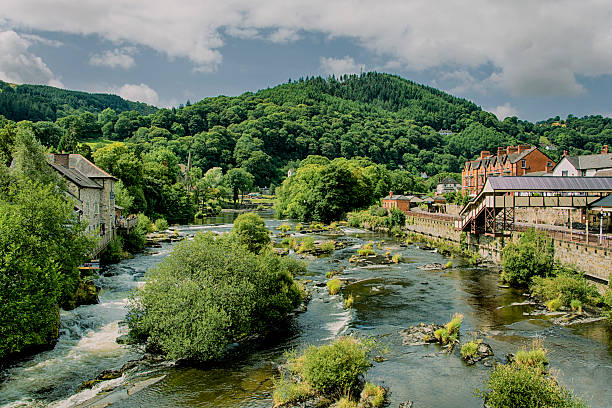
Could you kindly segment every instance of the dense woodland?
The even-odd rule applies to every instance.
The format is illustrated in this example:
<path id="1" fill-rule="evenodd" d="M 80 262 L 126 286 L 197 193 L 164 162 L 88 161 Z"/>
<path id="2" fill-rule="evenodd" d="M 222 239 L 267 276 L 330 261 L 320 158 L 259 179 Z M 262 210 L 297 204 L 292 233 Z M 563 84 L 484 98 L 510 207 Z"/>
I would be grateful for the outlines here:
<path id="1" fill-rule="evenodd" d="M 599 116 L 554 118 L 538 123 L 521 121 L 514 117 L 500 121 L 471 102 L 396 76 L 371 72 L 358 76 L 299 79 L 268 89 L 235 97 L 218 96 L 176 109 L 157 109 L 109 95 L 93 95 L 38 86 L 19 86 L 15 88 L 3 83 L 0 95 L 0 114 L 22 122 L 0 118 L 0 149 L 8 159 L 16 132 L 20 129 L 29 129 L 40 142 L 51 150 L 82 153 L 121 179 L 124 189 L 124 202 L 133 212 L 142 211 L 151 216 L 164 215 L 171 221 L 187 220 L 208 201 L 224 194 L 235 200 L 239 194 L 257 186 L 279 185 L 290 169 L 298 168 L 300 161 L 311 155 L 320 155 L 329 159 L 363 157 L 392 171 L 401 170 L 414 180 L 411 190 L 423 190 L 420 176 L 460 172 L 465 160 L 474 158 L 482 150 L 494 151 L 497 147 L 520 142 L 538 145 L 556 160 L 564 149 L 573 154 L 597 153 L 603 144 L 612 144 L 612 119 Z M 186 172 L 180 171 L 179 164 L 189 165 Z M 441 134 L 443 129 L 450 130 L 453 134 Z"/>

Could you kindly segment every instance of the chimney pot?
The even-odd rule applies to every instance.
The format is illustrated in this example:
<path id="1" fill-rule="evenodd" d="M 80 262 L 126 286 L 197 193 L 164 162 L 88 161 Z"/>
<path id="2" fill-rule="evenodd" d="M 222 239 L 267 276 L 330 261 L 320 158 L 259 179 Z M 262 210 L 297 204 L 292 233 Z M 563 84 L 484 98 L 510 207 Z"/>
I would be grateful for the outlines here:
<path id="1" fill-rule="evenodd" d="M 490 152 L 488 151 L 481 151 L 481 155 L 480 157 L 481 159 L 486 157 L 490 156 Z"/>
<path id="2" fill-rule="evenodd" d="M 602 148 L 601 153 L 604 154 L 608 154 L 609 150 L 608 145 L 604 145 Z"/>

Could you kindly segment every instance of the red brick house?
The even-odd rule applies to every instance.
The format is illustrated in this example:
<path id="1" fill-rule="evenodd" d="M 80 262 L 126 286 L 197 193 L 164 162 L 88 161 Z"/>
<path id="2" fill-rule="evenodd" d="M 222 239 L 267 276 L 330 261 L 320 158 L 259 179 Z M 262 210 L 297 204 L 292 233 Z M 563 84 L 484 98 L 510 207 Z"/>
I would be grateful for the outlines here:
<path id="1" fill-rule="evenodd" d="M 410 207 L 410 203 L 412 196 L 396 195 L 391 191 L 388 196 L 384 197 L 382 200 L 382 207 L 387 209 L 388 211 L 393 208 L 399 209 L 403 212 L 409 211 Z"/>
<path id="2" fill-rule="evenodd" d="M 489 151 L 482 151 L 479 158 L 475 160 L 466 162 L 462 174 L 462 193 L 474 196 L 478 194 L 485 183 L 488 176 L 520 176 L 534 172 L 542 172 L 551 173 L 555 166 L 555 162 L 536 147 L 522 144 L 517 146 L 507 146 L 506 148 L 498 147 L 497 154 L 493 157 Z"/>

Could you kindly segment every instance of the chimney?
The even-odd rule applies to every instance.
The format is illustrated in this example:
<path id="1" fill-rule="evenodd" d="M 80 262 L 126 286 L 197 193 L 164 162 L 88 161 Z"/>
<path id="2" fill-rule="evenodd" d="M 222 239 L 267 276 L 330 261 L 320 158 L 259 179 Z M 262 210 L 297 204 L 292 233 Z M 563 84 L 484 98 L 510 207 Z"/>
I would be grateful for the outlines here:
<path id="1" fill-rule="evenodd" d="M 488 151 L 481 151 L 481 153 L 480 158 L 482 159 L 486 157 L 489 157 L 490 156 L 490 152 Z"/>
<path id="2" fill-rule="evenodd" d="M 69 166 L 69 154 L 65 153 L 60 153 L 62 154 L 54 154 L 54 164 L 62 166 L 66 168 L 70 167 Z"/>
<path id="3" fill-rule="evenodd" d="M 498 147 L 497 151 L 497 155 L 498 157 L 504 155 L 506 151 L 506 149 L 502 147 Z"/>
<path id="4" fill-rule="evenodd" d="M 389 197 L 392 197 L 393 195 L 393 191 L 390 191 L 389 193 Z"/>
<path id="5" fill-rule="evenodd" d="M 518 152 L 518 146 L 507 146 L 506 150 L 508 155 Z"/>
<path id="6" fill-rule="evenodd" d="M 518 152 L 519 154 L 525 151 L 530 149 L 531 147 L 530 145 L 526 144 L 519 144 L 518 147 Z"/>
<path id="7" fill-rule="evenodd" d="M 568 155 L 568 154 L 567 150 L 563 150 L 563 154 L 562 157 L 564 157 Z"/>
<path id="8" fill-rule="evenodd" d="M 604 145 L 602 148 L 601 153 L 604 154 L 608 154 L 609 151 L 608 146 L 609 145 Z"/>

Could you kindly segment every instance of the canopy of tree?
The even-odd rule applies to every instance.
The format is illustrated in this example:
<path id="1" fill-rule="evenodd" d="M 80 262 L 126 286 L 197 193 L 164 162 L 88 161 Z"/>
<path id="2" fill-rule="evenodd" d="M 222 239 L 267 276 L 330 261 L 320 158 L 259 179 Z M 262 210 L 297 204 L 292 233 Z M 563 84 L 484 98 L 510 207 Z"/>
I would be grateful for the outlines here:
<path id="1" fill-rule="evenodd" d="M 118 112 L 133 110 L 145 115 L 155 112 L 156 108 L 143 103 L 128 101 L 116 95 L 98 93 L 94 94 L 83 92 L 66 90 L 49 86 L 39 85 L 13 85 L 0 80 L 0 114 L 11 120 L 52 121 L 76 111 L 87 111 L 95 113 L 100 112 L 106 108 L 110 108 Z"/>

